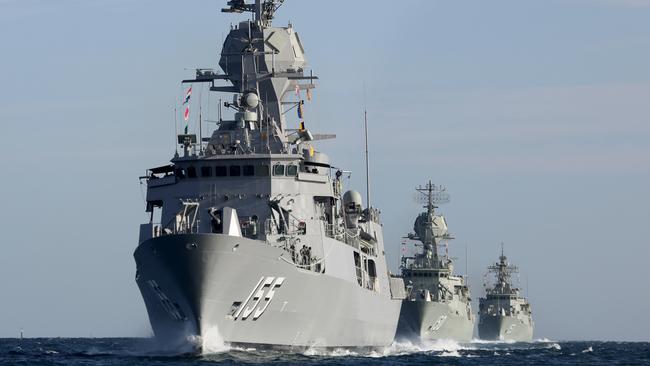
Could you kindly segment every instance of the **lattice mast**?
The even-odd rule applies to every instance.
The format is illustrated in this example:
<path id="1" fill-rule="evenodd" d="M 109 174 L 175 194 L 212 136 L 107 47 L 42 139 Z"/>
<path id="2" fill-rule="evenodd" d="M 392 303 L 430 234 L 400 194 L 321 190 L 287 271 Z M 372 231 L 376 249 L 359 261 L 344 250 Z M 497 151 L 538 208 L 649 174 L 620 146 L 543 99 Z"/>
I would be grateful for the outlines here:
<path id="1" fill-rule="evenodd" d="M 426 204 L 423 207 L 427 210 L 425 215 L 420 215 L 416 221 L 414 229 L 418 239 L 422 242 L 424 249 L 424 253 L 427 258 L 433 257 L 435 259 L 439 258 L 438 245 L 438 240 L 447 237 L 447 233 L 440 235 L 434 231 L 436 217 L 435 209 L 439 207 L 438 205 L 449 202 L 449 196 L 444 186 L 436 185 L 429 181 L 424 187 L 419 186 L 415 189 L 419 193 L 416 197 L 417 200 Z"/>
<path id="2" fill-rule="evenodd" d="M 509 263 L 504 253 L 503 244 L 501 244 L 501 254 L 498 262 L 488 267 L 488 272 L 494 274 L 497 282 L 494 287 L 494 290 L 502 292 L 510 292 L 512 289 L 512 274 L 518 273 L 518 267 Z"/>

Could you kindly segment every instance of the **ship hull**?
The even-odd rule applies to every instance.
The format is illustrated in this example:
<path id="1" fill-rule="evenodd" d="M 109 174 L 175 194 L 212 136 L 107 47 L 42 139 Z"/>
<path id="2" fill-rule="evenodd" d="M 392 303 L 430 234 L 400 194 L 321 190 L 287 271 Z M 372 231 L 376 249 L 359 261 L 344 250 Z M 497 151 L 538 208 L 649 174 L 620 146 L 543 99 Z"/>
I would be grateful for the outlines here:
<path id="1" fill-rule="evenodd" d="M 533 326 L 530 320 L 526 317 L 498 315 L 497 316 L 481 315 L 478 327 L 479 338 L 485 340 L 527 342 L 531 341 L 533 337 Z"/>
<path id="2" fill-rule="evenodd" d="M 413 341 L 424 340 L 438 340 L 443 339 L 452 340 L 460 342 L 467 342 L 471 341 L 473 333 L 474 325 L 473 317 L 467 313 L 466 305 L 459 302 L 445 303 L 430 301 L 414 301 L 404 300 L 402 303 L 396 338 L 399 340 L 409 340 Z"/>
<path id="3" fill-rule="evenodd" d="M 355 282 L 327 275 L 327 267 L 324 274 L 298 268 L 286 260 L 286 251 L 256 240 L 217 234 L 188 234 L 159 237 L 142 242 L 134 254 L 138 269 L 136 280 L 143 296 L 152 328 L 157 339 L 172 346 L 183 343 L 195 336 L 219 337 L 224 343 L 284 347 L 382 347 L 390 344 L 394 338 L 401 301 L 391 300 L 389 296 L 362 288 Z"/>

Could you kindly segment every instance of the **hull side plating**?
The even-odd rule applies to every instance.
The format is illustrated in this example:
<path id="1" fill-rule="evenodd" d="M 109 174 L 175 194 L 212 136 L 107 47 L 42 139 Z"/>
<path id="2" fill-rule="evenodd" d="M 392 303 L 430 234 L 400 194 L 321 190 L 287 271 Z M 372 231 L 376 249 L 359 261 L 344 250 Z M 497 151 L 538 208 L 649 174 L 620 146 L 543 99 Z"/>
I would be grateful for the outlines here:
<path id="1" fill-rule="evenodd" d="M 474 326 L 474 322 L 470 314 L 468 314 L 464 304 L 455 304 L 427 301 L 414 301 L 404 300 L 402 304 L 397 332 L 396 339 L 413 340 L 431 340 L 448 339 L 463 342 L 471 342 Z"/>
<path id="2" fill-rule="evenodd" d="M 478 331 L 480 339 L 488 340 L 526 342 L 531 341 L 533 336 L 533 326 L 531 322 L 527 317 L 509 316 L 504 316 L 500 315 L 492 316 L 482 315 L 478 327 Z"/>
<path id="3" fill-rule="evenodd" d="M 324 274 L 297 268 L 286 260 L 287 252 L 256 240 L 212 234 L 189 234 L 155 238 L 142 243 L 134 254 L 139 268 L 137 281 L 143 296 L 156 337 L 170 343 L 182 342 L 189 336 L 202 336 L 216 328 L 223 341 L 233 343 L 304 347 L 372 347 L 389 345 L 394 338 L 401 301 L 393 300 L 387 294 L 360 288 L 357 282 L 328 275 L 326 260 Z M 343 244 L 337 250 L 351 252 L 348 258 L 353 259 L 351 250 Z M 264 287 L 259 283 L 272 277 L 272 285 Z M 284 278 L 278 286 L 277 278 Z"/>

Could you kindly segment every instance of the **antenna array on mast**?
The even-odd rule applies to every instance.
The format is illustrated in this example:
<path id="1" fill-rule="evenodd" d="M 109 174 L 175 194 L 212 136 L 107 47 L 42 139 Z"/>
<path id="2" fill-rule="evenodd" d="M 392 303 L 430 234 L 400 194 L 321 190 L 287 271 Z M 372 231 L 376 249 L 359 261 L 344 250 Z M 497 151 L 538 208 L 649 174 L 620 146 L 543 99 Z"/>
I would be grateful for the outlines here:
<path id="1" fill-rule="evenodd" d="M 435 207 L 440 204 L 448 203 L 450 201 L 450 197 L 446 190 L 446 187 L 440 185 L 436 185 L 429 181 L 429 183 L 424 186 L 420 186 L 416 187 L 417 194 L 415 192 L 414 199 L 416 203 L 428 205 L 424 207 L 427 208 L 429 204 Z"/>

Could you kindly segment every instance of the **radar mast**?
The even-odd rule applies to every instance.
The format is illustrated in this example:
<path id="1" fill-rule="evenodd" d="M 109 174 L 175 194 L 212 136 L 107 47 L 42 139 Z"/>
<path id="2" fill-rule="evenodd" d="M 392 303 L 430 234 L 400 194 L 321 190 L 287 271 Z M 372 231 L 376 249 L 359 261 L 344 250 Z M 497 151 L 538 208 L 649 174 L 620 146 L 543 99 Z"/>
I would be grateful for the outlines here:
<path id="1" fill-rule="evenodd" d="M 423 243 L 426 257 L 428 258 L 432 257 L 436 258 L 439 256 L 438 249 L 438 239 L 445 238 L 449 238 L 446 229 L 446 225 L 442 216 L 436 216 L 435 209 L 441 204 L 450 202 L 449 195 L 446 191 L 446 187 L 440 185 L 436 185 L 429 181 L 424 187 L 419 186 L 415 189 L 418 193 L 415 199 L 420 203 L 426 203 L 423 207 L 427 209 L 426 213 L 421 214 L 416 220 L 414 227 L 415 233 L 411 238 L 419 240 Z M 444 230 L 435 230 L 439 228 L 442 229 L 441 225 L 444 226 Z"/>
<path id="2" fill-rule="evenodd" d="M 256 22 L 260 22 L 263 27 L 270 27 L 274 14 L 279 8 L 283 4 L 284 0 L 255 0 L 255 4 L 247 4 L 245 0 L 231 0 L 227 2 L 228 8 L 223 8 L 222 12 L 233 13 L 254 12 Z"/>
<path id="3" fill-rule="evenodd" d="M 509 263 L 504 253 L 503 244 L 502 242 L 501 247 L 501 254 L 497 263 L 488 267 L 489 273 L 494 273 L 497 281 L 495 285 L 495 289 L 505 292 L 509 292 L 513 290 L 511 278 L 513 273 L 518 273 L 518 267 Z"/>

